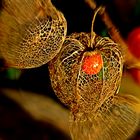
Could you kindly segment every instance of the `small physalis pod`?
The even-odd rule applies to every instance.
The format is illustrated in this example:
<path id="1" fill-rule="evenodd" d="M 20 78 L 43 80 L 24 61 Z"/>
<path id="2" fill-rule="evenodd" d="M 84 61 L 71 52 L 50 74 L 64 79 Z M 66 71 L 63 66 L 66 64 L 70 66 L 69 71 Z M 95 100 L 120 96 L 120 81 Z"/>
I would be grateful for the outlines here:
<path id="1" fill-rule="evenodd" d="M 91 30 L 91 34 L 85 33 L 75 33 L 67 37 L 64 42 L 62 48 L 56 57 L 52 60 L 49 63 L 50 79 L 51 77 L 52 86 L 56 94 L 61 101 L 71 109 L 70 124 L 70 129 L 71 135 L 73 140 L 126 140 L 133 134 L 137 127 L 139 123 L 139 115 L 140 111 L 136 109 L 140 104 L 140 102 L 136 99 L 132 97 L 122 96 L 118 95 L 122 75 L 123 67 L 123 58 L 121 50 L 119 45 L 112 40 L 106 37 L 101 37 L 97 35 Z"/>
<path id="2" fill-rule="evenodd" d="M 114 43 L 111 39 L 101 37 L 95 34 L 94 41 L 93 45 L 90 44 L 91 36 L 86 33 L 75 33 L 66 38 L 64 42 L 61 50 L 57 56 L 49 63 L 50 75 L 52 81 L 52 85 L 58 96 L 63 103 L 70 105 L 77 100 L 82 99 L 86 102 L 90 102 L 92 104 L 96 105 L 96 103 L 103 100 L 108 97 L 117 93 L 120 85 L 122 73 L 123 63 L 122 56 L 118 44 Z"/>
<path id="3" fill-rule="evenodd" d="M 67 24 L 63 14 L 55 8 L 51 2 L 51 0 L 4 0 L 3 3 L 3 8 L 1 12 L 0 19 L 0 52 L 5 60 L 6 60 L 6 65 L 11 67 L 22 68 L 31 68 L 38 67 L 44 64 L 45 64 L 56 56 L 56 55 L 60 50 L 65 39 L 66 34 L 67 30 Z"/>

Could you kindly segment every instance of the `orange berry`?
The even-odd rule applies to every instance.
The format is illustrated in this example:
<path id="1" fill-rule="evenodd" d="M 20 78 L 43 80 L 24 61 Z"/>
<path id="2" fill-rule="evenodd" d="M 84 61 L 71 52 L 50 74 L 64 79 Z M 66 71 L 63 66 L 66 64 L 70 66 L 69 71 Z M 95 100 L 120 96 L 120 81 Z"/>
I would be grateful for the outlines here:
<path id="1" fill-rule="evenodd" d="M 98 53 L 94 53 L 96 52 L 92 53 L 88 54 L 90 55 L 85 56 L 83 60 L 82 69 L 86 74 L 91 74 L 89 75 L 93 74 L 97 74 L 101 69 L 103 65 L 103 61 L 101 55 Z"/>

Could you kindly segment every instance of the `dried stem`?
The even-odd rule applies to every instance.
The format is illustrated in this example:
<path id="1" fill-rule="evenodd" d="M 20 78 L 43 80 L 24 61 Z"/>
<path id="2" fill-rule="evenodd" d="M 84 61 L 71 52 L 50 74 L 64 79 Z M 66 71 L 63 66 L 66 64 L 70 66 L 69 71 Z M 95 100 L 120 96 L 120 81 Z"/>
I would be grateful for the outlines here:
<path id="1" fill-rule="evenodd" d="M 127 64 L 128 68 L 137 67 L 135 68 L 140 68 L 140 64 L 139 60 L 138 60 L 132 55 L 128 49 L 127 45 L 122 37 L 120 33 L 111 20 L 108 14 L 105 10 L 105 8 L 102 8 L 102 9 L 99 13 L 101 17 L 102 20 L 105 24 L 112 39 L 116 42 L 120 44 L 121 49 L 123 53 L 125 63 Z M 94 0 L 85 0 L 88 5 L 94 10 L 97 8 L 96 4 Z"/>

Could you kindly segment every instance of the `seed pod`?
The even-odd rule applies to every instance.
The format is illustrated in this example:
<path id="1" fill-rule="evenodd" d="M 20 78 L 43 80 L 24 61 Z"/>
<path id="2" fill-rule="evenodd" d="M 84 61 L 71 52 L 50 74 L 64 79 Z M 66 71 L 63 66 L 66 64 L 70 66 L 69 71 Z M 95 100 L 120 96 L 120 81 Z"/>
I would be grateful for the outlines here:
<path id="1" fill-rule="evenodd" d="M 52 4 L 50 0 L 4 0 L 3 5 L 3 7 L 0 18 L 0 42 L 1 40 L 0 49 L 1 53 L 3 57 L 6 61 L 7 66 L 19 68 L 31 68 L 38 67 L 44 64 L 45 64 L 55 57 L 55 56 L 60 50 L 63 43 L 64 42 L 67 30 L 67 24 L 65 19 L 62 13 L 55 8 Z"/>
<path id="2" fill-rule="evenodd" d="M 70 36 L 65 40 L 62 48 L 59 54 L 49 63 L 50 71 L 50 76 L 52 80 L 52 85 L 58 96 L 62 102 L 69 105 L 71 104 L 80 98 L 89 103 L 89 101 L 92 105 L 96 106 L 97 102 L 102 101 L 112 95 L 116 94 L 121 80 L 123 63 L 122 65 L 122 56 L 120 51 L 118 45 L 108 38 L 103 38 L 95 34 L 94 46 L 90 47 L 90 38 L 89 34 L 83 33 L 79 34 L 74 34 Z"/>
<path id="3" fill-rule="evenodd" d="M 90 44 L 90 35 L 85 33 L 78 33 L 67 37 L 64 43 L 60 52 L 53 60 L 49 62 L 49 67 L 52 86 L 55 92 L 58 97 L 65 105 L 69 106 L 71 110 L 70 121 L 70 127 L 71 135 L 73 140 L 117 140 L 125 140 L 132 135 L 138 126 L 139 122 L 139 111 L 136 109 L 139 104 L 139 101 L 131 97 L 117 95 L 120 86 L 122 74 L 123 62 L 123 57 L 118 44 L 114 43 L 111 39 L 107 38 L 103 38 L 97 35 L 94 36 L 93 45 Z"/>
<path id="4" fill-rule="evenodd" d="M 138 100 L 133 97 L 121 96 L 116 93 L 118 93 L 121 81 L 123 65 L 123 57 L 119 45 L 110 39 L 106 37 L 101 37 L 97 35 L 93 32 L 93 22 L 96 16 L 94 16 L 92 21 L 91 34 L 83 33 L 76 33 L 66 38 L 64 42 L 61 50 L 55 58 L 49 62 L 49 68 L 52 85 L 55 92 L 59 99 L 71 109 L 70 122 L 70 129 L 71 135 L 73 140 L 126 140 L 131 136 L 138 126 L 139 122 L 139 116 L 140 112 L 137 108 L 140 104 Z M 97 9 L 96 15 L 99 9 Z"/>

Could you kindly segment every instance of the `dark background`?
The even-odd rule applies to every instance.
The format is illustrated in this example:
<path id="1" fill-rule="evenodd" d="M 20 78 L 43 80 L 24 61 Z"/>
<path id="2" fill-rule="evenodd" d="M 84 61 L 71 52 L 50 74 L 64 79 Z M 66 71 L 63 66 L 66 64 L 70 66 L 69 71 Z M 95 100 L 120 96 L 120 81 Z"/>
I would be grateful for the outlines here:
<path id="1" fill-rule="evenodd" d="M 29 140 L 51 140 L 55 139 L 60 140 L 67 140 L 70 138 L 64 134 L 52 126 L 48 124 L 44 124 L 43 122 L 37 122 L 33 119 L 13 101 L 4 96 L 5 95 L 0 94 L 0 140 L 20 140 L 24 139 Z M 22 70 L 18 70 L 5 68 L 3 60 L 0 60 L 0 88 L 9 88 L 13 89 L 30 91 L 48 96 L 63 106 L 59 100 L 58 100 L 53 91 L 50 82 L 47 64 L 42 66 L 38 68 Z M 110 16 L 112 20 L 124 38 L 125 40 L 129 32 L 135 27 L 140 26 L 140 10 L 139 12 L 140 4 L 140 0 L 97 0 L 97 6 L 105 5 Z M 52 0 L 52 2 L 59 10 L 63 12 L 68 24 L 68 35 L 74 32 L 90 32 L 93 13 L 92 9 L 82 0 Z M 107 32 L 104 24 L 98 15 L 95 21 L 94 31 L 98 34 L 102 36 L 107 35 Z M 18 72 L 20 76 L 16 77 Z"/>

